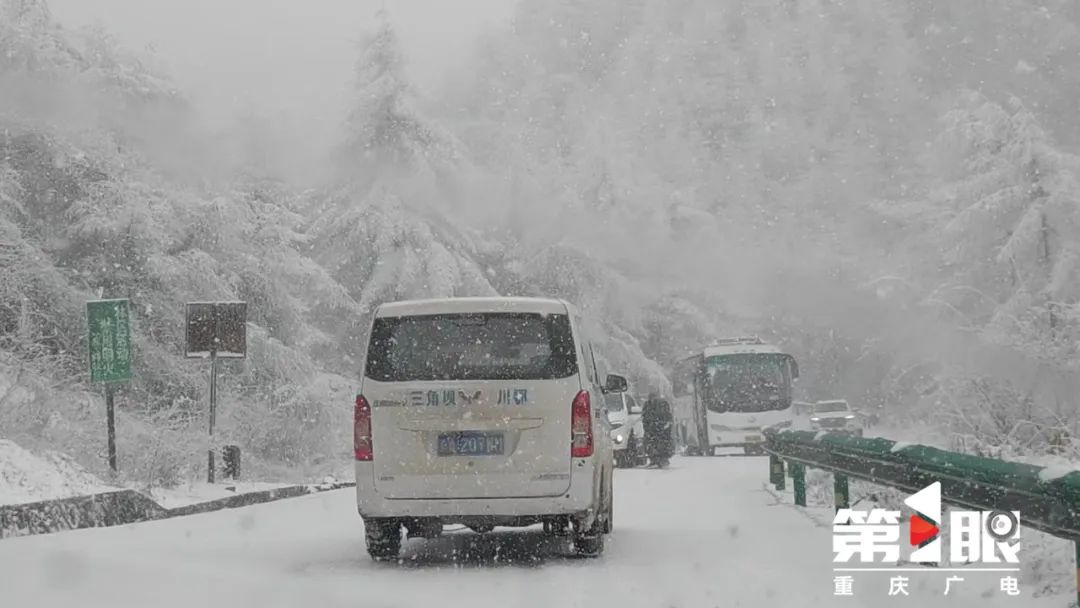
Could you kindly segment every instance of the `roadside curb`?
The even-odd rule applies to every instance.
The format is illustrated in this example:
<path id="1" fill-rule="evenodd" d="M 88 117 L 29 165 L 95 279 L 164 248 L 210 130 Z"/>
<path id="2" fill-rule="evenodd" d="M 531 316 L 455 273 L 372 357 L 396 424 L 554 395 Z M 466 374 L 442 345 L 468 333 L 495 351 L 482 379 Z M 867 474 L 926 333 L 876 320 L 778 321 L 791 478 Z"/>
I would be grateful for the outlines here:
<path id="1" fill-rule="evenodd" d="M 287 486 L 273 489 L 239 494 L 209 501 L 173 508 L 167 510 L 167 517 L 185 516 L 210 512 L 226 509 L 239 508 L 269 502 L 355 486 L 355 482 L 343 482 L 330 484 L 318 484 Z"/>
<path id="2" fill-rule="evenodd" d="M 117 526 L 249 506 L 356 486 L 354 481 L 329 483 L 297 485 L 246 493 L 169 509 L 164 507 L 145 495 L 135 490 L 120 490 L 91 495 L 13 505 L 0 506 L 0 539 L 53 533 L 71 530 Z"/>

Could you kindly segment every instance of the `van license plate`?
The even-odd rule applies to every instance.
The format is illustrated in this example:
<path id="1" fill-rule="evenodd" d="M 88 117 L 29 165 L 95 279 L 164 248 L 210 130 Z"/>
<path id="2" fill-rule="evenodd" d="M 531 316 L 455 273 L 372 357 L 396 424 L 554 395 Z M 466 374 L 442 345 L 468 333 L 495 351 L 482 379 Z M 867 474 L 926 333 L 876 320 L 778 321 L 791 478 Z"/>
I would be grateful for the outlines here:
<path id="1" fill-rule="evenodd" d="M 504 435 L 500 433 L 472 432 L 454 432 L 439 434 L 438 439 L 437 452 L 439 456 L 479 456 L 504 455 Z"/>

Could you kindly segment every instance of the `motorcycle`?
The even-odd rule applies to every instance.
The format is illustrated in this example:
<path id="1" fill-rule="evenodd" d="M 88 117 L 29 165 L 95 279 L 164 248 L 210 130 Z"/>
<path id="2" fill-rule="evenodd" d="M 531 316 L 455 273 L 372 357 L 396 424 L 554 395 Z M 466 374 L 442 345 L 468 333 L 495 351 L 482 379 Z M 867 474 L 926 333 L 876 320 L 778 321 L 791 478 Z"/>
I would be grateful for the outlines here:
<path id="1" fill-rule="evenodd" d="M 663 425 L 659 432 L 651 433 L 646 433 L 646 451 L 649 461 L 649 466 L 659 468 L 665 468 L 670 464 L 670 460 L 674 453 L 674 444 L 671 427 L 670 423 Z"/>

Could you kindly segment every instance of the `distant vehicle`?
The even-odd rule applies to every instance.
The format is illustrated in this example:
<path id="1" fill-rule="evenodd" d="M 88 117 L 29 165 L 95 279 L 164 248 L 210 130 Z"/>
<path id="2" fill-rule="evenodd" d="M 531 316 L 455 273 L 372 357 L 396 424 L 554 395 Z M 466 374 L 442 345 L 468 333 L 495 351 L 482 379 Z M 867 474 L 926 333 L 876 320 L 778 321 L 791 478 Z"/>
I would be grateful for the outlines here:
<path id="1" fill-rule="evenodd" d="M 776 426 L 793 430 L 812 430 L 812 424 L 809 419 L 813 416 L 815 403 L 802 401 L 793 401 L 791 412 L 792 414 L 790 422 L 782 422 Z"/>
<path id="2" fill-rule="evenodd" d="M 793 356 L 757 338 L 726 338 L 677 363 L 673 375 L 676 427 L 679 439 L 686 447 L 688 455 L 708 455 L 723 447 L 742 447 L 747 454 L 764 454 L 762 428 L 792 421 L 792 383 L 798 376 L 798 366 Z"/>
<path id="3" fill-rule="evenodd" d="M 792 414 L 796 417 L 804 417 L 808 418 L 813 414 L 815 403 L 802 401 L 793 401 L 792 406 Z"/>
<path id="4" fill-rule="evenodd" d="M 612 530 L 614 466 L 609 422 L 600 413 L 605 395 L 625 392 L 626 379 L 613 374 L 601 382 L 591 343 L 584 339 L 576 309 L 561 300 L 529 298 L 454 298 L 386 303 L 377 309 L 372 323 L 365 370 L 355 408 L 354 437 L 357 506 L 365 524 L 368 553 L 376 560 L 397 558 L 404 529 L 410 537 L 435 538 L 446 524 L 460 524 L 482 533 L 499 526 L 528 526 L 541 523 L 549 534 L 571 536 L 578 554 L 597 555 L 603 551 L 605 535 Z"/>
<path id="5" fill-rule="evenodd" d="M 813 430 L 822 431 L 850 433 L 859 436 L 863 436 L 863 425 L 857 414 L 850 406 L 846 400 L 826 400 L 816 402 L 813 413 L 810 420 Z"/>
<path id="6" fill-rule="evenodd" d="M 642 408 L 631 394 L 627 392 L 621 393 L 610 393 L 605 396 L 605 401 L 608 419 L 611 424 L 615 464 L 620 468 L 630 468 L 644 463 L 643 443 L 644 433 L 644 428 L 641 421 Z"/>

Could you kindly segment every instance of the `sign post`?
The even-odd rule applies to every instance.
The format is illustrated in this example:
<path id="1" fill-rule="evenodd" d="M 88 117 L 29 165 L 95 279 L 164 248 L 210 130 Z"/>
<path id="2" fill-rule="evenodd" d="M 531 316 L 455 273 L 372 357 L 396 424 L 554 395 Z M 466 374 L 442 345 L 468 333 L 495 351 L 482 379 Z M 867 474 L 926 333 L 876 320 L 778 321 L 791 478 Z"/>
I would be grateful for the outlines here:
<path id="1" fill-rule="evenodd" d="M 246 354 L 246 302 L 189 302 L 186 308 L 186 358 L 210 358 L 209 417 L 208 482 L 215 483 L 215 456 L 214 435 L 216 423 L 218 358 L 244 358 Z"/>
<path id="2" fill-rule="evenodd" d="M 91 382 L 104 384 L 105 393 L 108 454 L 109 467 L 114 472 L 118 470 L 116 450 L 115 428 L 114 392 L 116 383 L 126 382 L 131 379 L 131 353 L 129 301 L 125 299 L 87 301 L 88 347 Z"/>

